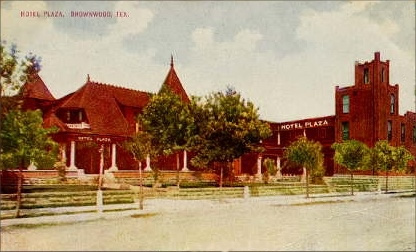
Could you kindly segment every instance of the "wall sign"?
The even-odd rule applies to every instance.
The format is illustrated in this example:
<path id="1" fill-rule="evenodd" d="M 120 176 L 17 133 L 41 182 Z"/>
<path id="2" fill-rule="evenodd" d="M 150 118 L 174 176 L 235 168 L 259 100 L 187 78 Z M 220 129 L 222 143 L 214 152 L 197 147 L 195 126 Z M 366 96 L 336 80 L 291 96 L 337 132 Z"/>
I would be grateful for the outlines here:
<path id="1" fill-rule="evenodd" d="M 291 130 L 308 128 L 312 128 L 328 126 L 329 124 L 327 120 L 325 119 L 321 120 L 306 121 L 302 122 L 288 123 L 280 125 L 280 130 Z"/>

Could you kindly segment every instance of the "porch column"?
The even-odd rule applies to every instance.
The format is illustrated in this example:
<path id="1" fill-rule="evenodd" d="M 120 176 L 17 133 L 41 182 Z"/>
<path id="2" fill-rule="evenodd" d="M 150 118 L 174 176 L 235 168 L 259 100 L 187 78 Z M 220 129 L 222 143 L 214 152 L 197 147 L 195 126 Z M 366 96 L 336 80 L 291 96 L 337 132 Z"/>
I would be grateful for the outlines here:
<path id="1" fill-rule="evenodd" d="M 61 162 L 63 162 L 66 166 L 66 159 L 67 161 L 66 152 L 66 144 L 64 143 L 60 146 Z"/>
<path id="2" fill-rule="evenodd" d="M 109 171 L 117 171 L 118 169 L 116 162 L 116 144 L 113 143 L 112 146 L 112 153 L 111 155 L 112 159 L 111 168 L 110 166 Z"/>
<path id="3" fill-rule="evenodd" d="M 281 161 L 279 156 L 277 156 L 276 163 L 277 167 L 277 171 L 276 175 L 278 179 L 281 179 L 282 178 L 281 167 Z"/>
<path id="4" fill-rule="evenodd" d="M 33 161 L 31 160 L 30 164 L 27 168 L 27 170 L 33 170 L 31 171 L 36 170 L 37 170 L 37 168 Z"/>
<path id="5" fill-rule="evenodd" d="M 280 131 L 279 130 L 277 137 L 277 144 L 280 145 L 281 143 Z"/>
<path id="6" fill-rule="evenodd" d="M 257 164 L 257 176 L 261 176 L 262 174 L 261 170 L 262 160 L 262 155 L 258 155 Z"/>
<path id="7" fill-rule="evenodd" d="M 187 164 L 187 151 L 185 150 L 184 149 L 183 156 L 184 154 L 183 158 L 184 166 L 181 171 L 185 172 L 190 170 L 188 169 Z"/>
<path id="8" fill-rule="evenodd" d="M 152 171 L 150 164 L 150 155 L 148 154 L 146 158 L 146 166 L 144 170 L 145 171 Z"/>
<path id="9" fill-rule="evenodd" d="M 75 165 L 75 141 L 71 141 L 70 156 L 70 162 L 69 169 L 73 170 L 77 170 L 77 167 Z"/>

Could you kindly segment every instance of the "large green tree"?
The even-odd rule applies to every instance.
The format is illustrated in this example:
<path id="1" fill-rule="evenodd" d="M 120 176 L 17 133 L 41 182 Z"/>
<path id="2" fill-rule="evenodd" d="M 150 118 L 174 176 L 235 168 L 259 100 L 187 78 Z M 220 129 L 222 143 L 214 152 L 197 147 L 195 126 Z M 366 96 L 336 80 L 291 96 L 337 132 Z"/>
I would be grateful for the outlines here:
<path id="1" fill-rule="evenodd" d="M 189 150 L 189 140 L 193 134 L 193 126 L 194 122 L 192 117 L 190 116 L 189 105 L 180 98 L 180 97 L 165 86 L 163 86 L 159 93 L 152 96 L 149 103 L 144 109 L 142 115 L 138 118 L 143 127 L 143 130 L 150 134 L 153 138 L 155 147 L 161 155 L 165 155 L 176 154 L 177 165 L 178 187 L 179 185 L 179 152 L 185 150 Z"/>
<path id="2" fill-rule="evenodd" d="M 372 154 L 374 158 L 372 160 L 373 163 L 368 165 L 374 165 L 377 169 L 385 172 L 385 192 L 388 192 L 388 172 L 395 170 L 402 170 L 406 168 L 409 161 L 414 160 L 414 158 L 411 154 L 405 147 L 401 146 L 397 147 L 391 146 L 387 140 L 379 140 L 372 149 Z"/>
<path id="3" fill-rule="evenodd" d="M 209 164 L 215 162 L 226 164 L 226 168 L 229 169 L 232 161 L 245 153 L 254 151 L 257 152 L 262 150 L 260 142 L 271 135 L 271 131 L 268 123 L 260 120 L 258 110 L 253 103 L 245 100 L 233 88 L 229 88 L 224 92 L 218 92 L 207 95 L 205 100 L 194 101 L 191 111 L 195 122 L 194 130 L 197 132 L 191 139 L 196 155 L 191 161 L 194 165 L 201 167 L 205 167 Z M 224 165 L 221 165 L 220 188 L 222 185 L 222 177 Z"/>
<path id="4" fill-rule="evenodd" d="M 17 168 L 19 169 L 17 194 L 17 202 L 16 215 L 18 218 L 21 201 L 22 179 L 22 169 L 32 163 L 45 162 L 45 160 L 49 160 L 48 162 L 53 163 L 57 159 L 58 144 L 51 139 L 50 134 L 56 132 L 56 128 L 45 129 L 42 125 L 43 122 L 41 110 L 23 112 L 19 110 L 10 110 L 7 114 L 2 122 L 2 129 L 0 133 L 1 143 L 1 150 L 0 163 L 2 169 Z"/>
<path id="5" fill-rule="evenodd" d="M 365 164 L 366 164 L 367 160 L 369 157 L 369 148 L 363 143 L 359 141 L 355 140 L 349 140 L 339 143 L 334 143 L 331 147 L 335 150 L 334 161 L 349 170 L 351 178 L 351 195 L 354 195 L 354 190 L 353 171 L 366 168 Z"/>
<path id="6" fill-rule="evenodd" d="M 0 164 L 2 169 L 19 167 L 17 195 L 17 201 L 16 216 L 19 216 L 21 200 L 22 178 L 22 168 L 32 161 L 44 164 L 52 162 L 55 156 L 46 154 L 56 151 L 56 146 L 52 140 L 46 136 L 52 131 L 43 131 L 42 122 L 42 116 L 40 111 L 23 112 L 19 111 L 21 103 L 21 88 L 24 83 L 32 81 L 32 78 L 39 72 L 41 67 L 40 63 L 41 59 L 34 54 L 30 53 L 23 57 L 20 56 L 16 44 L 9 45 L 3 40 L 0 45 L 0 69 L 1 73 L 0 80 L 0 130 L 1 134 L 0 141 Z"/>
<path id="7" fill-rule="evenodd" d="M 306 138 L 307 137 L 302 136 L 295 141 L 290 144 L 284 153 L 285 158 L 291 163 L 300 166 L 304 167 L 306 170 L 306 197 L 309 198 L 309 173 L 315 178 L 322 177 L 324 172 L 323 163 L 324 158 L 322 151 L 322 145 L 318 142 L 313 141 Z"/>

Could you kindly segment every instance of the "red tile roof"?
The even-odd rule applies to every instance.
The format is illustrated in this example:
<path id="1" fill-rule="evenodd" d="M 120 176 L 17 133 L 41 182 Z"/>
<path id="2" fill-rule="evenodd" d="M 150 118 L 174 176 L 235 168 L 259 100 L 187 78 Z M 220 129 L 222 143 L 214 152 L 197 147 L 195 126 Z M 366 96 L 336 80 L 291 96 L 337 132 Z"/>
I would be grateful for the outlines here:
<path id="1" fill-rule="evenodd" d="M 135 120 L 131 118 L 134 114 L 139 112 L 148 104 L 150 97 L 149 93 L 91 81 L 88 76 L 87 83 L 76 91 L 57 100 L 55 100 L 40 77 L 26 90 L 27 97 L 35 98 L 46 100 L 54 99 L 52 109 L 44 112 L 44 127 L 57 126 L 61 132 L 119 136 L 131 136 L 134 132 L 135 128 L 133 124 Z M 75 109 L 82 109 L 85 113 L 89 127 L 69 128 L 59 117 L 59 111 L 62 110 Z M 166 86 L 181 97 L 186 103 L 190 101 L 174 69 L 172 57 L 171 67 L 162 86 Z M 123 112 L 129 114 L 127 117 Z"/>
<path id="2" fill-rule="evenodd" d="M 54 111 L 61 109 L 81 108 L 85 111 L 90 129 L 70 129 L 65 126 L 65 129 L 61 129 L 62 124 L 57 123 L 58 118 L 54 114 L 44 119 L 46 123 L 60 127 L 61 131 L 72 132 L 78 132 L 94 134 L 128 136 L 132 134 L 129 129 L 129 124 L 122 111 L 122 106 L 133 107 L 141 109 L 148 103 L 150 94 L 135 90 L 89 81 L 75 92 L 60 99 L 56 104 Z"/>
<path id="3" fill-rule="evenodd" d="M 55 100 L 55 99 L 50 92 L 43 81 L 38 74 L 37 74 L 32 77 L 33 78 L 31 82 L 28 82 L 24 84 L 22 88 L 23 92 L 23 97 L 26 98 L 33 98 L 43 100 L 51 101 Z"/>
<path id="4" fill-rule="evenodd" d="M 173 56 L 171 59 L 171 67 L 166 77 L 164 83 L 163 81 L 162 88 L 165 86 L 169 87 L 173 92 L 180 96 L 182 100 L 188 103 L 189 102 L 190 102 L 189 98 L 186 92 L 183 87 L 181 82 L 176 73 L 173 62 Z"/>

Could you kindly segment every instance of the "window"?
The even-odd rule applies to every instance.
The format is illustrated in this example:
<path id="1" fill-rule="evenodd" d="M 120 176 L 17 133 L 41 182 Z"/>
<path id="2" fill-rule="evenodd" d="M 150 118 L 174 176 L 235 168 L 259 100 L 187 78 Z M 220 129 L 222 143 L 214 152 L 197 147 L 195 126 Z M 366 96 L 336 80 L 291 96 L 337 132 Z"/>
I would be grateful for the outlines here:
<path id="1" fill-rule="evenodd" d="M 403 123 L 401 123 L 401 142 L 405 142 L 405 124 Z"/>
<path id="2" fill-rule="evenodd" d="M 385 70 L 386 69 L 382 68 L 380 76 L 381 81 L 383 84 L 385 77 Z"/>
<path id="3" fill-rule="evenodd" d="M 343 99 L 342 103 L 343 101 L 343 113 L 349 113 L 349 107 L 350 103 L 349 96 L 347 95 L 345 95 L 341 98 Z"/>
<path id="4" fill-rule="evenodd" d="M 71 118 L 71 114 L 69 110 L 67 111 L 66 112 L 66 122 L 70 122 Z"/>
<path id="5" fill-rule="evenodd" d="M 391 94 L 390 99 L 390 113 L 393 114 L 395 113 L 395 98 L 394 94 Z"/>
<path id="6" fill-rule="evenodd" d="M 83 120 L 83 113 L 80 109 L 80 111 L 78 111 L 78 118 L 79 122 L 82 122 Z"/>
<path id="7" fill-rule="evenodd" d="M 349 122 L 342 122 L 342 140 L 348 140 L 350 136 L 349 135 Z"/>
<path id="8" fill-rule="evenodd" d="M 389 141 L 392 140 L 392 121 L 389 120 L 387 123 L 387 137 Z"/>
<path id="9" fill-rule="evenodd" d="M 369 82 L 369 72 L 368 68 L 365 68 L 364 71 L 364 84 L 368 84 Z"/>

